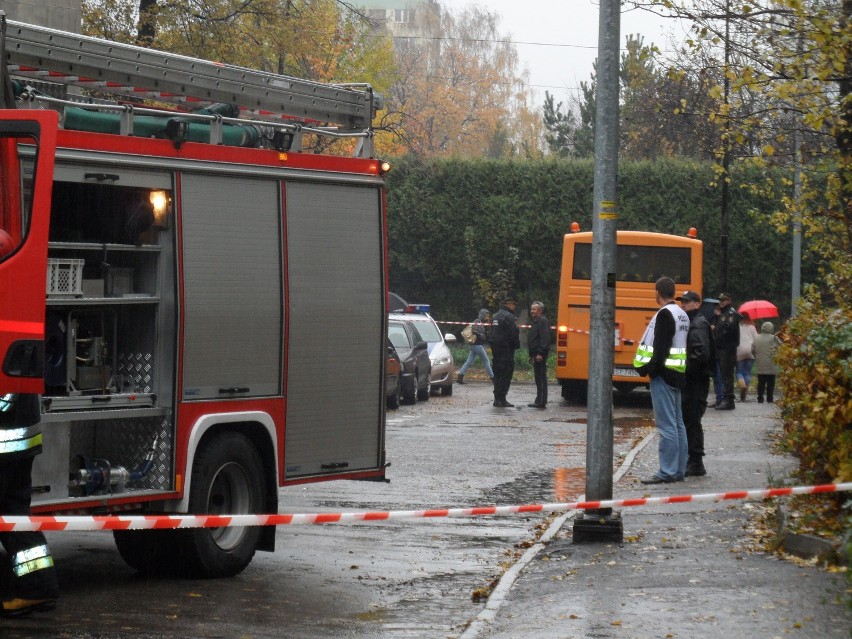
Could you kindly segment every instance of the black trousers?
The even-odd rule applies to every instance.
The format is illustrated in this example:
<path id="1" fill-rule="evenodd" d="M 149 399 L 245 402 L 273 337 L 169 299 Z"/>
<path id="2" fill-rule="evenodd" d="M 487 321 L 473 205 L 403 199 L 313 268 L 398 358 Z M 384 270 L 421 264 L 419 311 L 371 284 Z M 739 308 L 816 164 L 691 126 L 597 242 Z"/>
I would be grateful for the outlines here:
<path id="1" fill-rule="evenodd" d="M 537 391 L 536 396 L 535 403 L 542 405 L 546 405 L 548 398 L 547 362 L 546 358 L 539 362 L 533 359 L 533 365 L 534 377 Z"/>
<path id="2" fill-rule="evenodd" d="M 514 371 L 515 364 L 514 359 L 514 348 L 496 347 L 492 345 L 492 366 L 494 373 L 493 385 L 494 387 L 494 397 L 495 401 L 506 401 L 506 397 L 510 387 Z"/>
<path id="3" fill-rule="evenodd" d="M 34 599 L 56 598 L 58 594 L 58 582 L 52 558 L 47 550 L 46 540 L 43 532 L 0 532 L 0 542 L 8 555 L 5 559 L 5 566 L 10 569 L 3 577 L 3 588 L 0 594 L 4 600 L 15 598 Z M 10 461 L 0 461 L 0 513 L 13 516 L 28 516 L 30 512 L 32 483 L 31 472 L 34 457 L 30 456 Z"/>
<path id="4" fill-rule="evenodd" d="M 735 352 L 717 350 L 717 356 L 719 364 L 724 396 L 723 401 L 734 403 L 736 381 L 735 381 L 737 357 Z"/>
<path id="5" fill-rule="evenodd" d="M 758 374 L 757 396 L 759 403 L 763 401 L 765 390 L 767 402 L 774 403 L 774 389 L 776 376 L 767 374 Z"/>
<path id="6" fill-rule="evenodd" d="M 688 445 L 688 462 L 699 463 L 705 454 L 704 447 L 704 435 L 701 420 L 706 411 L 707 403 L 707 397 L 709 392 L 710 378 L 705 376 L 701 376 L 697 378 L 687 378 L 685 387 L 681 390 L 681 403 L 683 420 L 685 425 Z"/>

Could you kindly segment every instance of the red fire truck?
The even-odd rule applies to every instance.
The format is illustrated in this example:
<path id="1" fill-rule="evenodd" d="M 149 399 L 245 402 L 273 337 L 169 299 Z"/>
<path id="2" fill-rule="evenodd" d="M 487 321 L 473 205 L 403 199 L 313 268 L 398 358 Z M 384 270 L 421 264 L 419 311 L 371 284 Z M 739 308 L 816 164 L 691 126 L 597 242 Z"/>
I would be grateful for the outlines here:
<path id="1" fill-rule="evenodd" d="M 336 479 L 383 480 L 385 472 L 384 374 L 387 294 L 384 164 L 373 157 L 371 121 L 379 99 L 366 85 L 327 85 L 220 64 L 3 20 L 3 98 L 0 126 L 0 393 L 36 393 L 42 396 L 43 451 L 33 468 L 33 509 L 37 514 L 134 512 L 139 513 L 277 513 L 279 486 Z M 214 529 L 115 532 L 121 557 L 141 572 L 173 567 L 202 576 L 232 576 L 249 564 L 256 550 L 274 550 L 274 527 L 225 527 Z M 336 156 L 303 150 L 327 141 L 351 146 L 352 156 Z"/>

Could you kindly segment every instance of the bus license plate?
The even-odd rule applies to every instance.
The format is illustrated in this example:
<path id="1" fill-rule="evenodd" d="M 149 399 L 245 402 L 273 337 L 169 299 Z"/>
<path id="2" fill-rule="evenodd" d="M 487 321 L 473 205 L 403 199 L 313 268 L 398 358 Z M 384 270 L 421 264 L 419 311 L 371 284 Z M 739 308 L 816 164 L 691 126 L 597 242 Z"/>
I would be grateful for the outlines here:
<path id="1" fill-rule="evenodd" d="M 614 376 L 637 377 L 642 377 L 635 368 L 614 368 L 613 373 Z"/>

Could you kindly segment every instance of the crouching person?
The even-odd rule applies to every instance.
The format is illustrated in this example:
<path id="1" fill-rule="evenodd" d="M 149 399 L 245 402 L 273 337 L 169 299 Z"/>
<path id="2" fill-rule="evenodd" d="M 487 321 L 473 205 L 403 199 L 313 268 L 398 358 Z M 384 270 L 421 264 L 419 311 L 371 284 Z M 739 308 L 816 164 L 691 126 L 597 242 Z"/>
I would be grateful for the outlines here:
<path id="1" fill-rule="evenodd" d="M 0 397 L 0 514 L 7 516 L 28 516 L 30 512 L 32 484 L 31 474 L 34 457 L 41 452 L 40 408 L 38 395 L 22 394 L 7 394 Z M 1 617 L 23 616 L 33 612 L 53 609 L 58 595 L 58 582 L 53 560 L 42 532 L 18 532 L 0 532 L 0 541 L 7 554 L 6 565 L 12 572 L 4 577 L 4 587 L 0 594 L 2 600 Z"/>

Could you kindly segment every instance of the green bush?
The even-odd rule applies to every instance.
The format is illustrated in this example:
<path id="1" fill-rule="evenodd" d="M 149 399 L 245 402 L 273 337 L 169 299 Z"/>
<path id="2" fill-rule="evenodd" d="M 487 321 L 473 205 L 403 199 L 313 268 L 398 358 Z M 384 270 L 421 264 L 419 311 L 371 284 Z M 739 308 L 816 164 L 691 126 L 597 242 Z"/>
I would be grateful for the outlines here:
<path id="1" fill-rule="evenodd" d="M 815 288 L 808 289 L 800 302 L 798 315 L 785 325 L 777 357 L 782 371 L 780 380 L 784 395 L 780 401 L 786 446 L 799 457 L 801 479 L 818 483 L 852 481 L 852 398 L 849 393 L 852 382 L 852 309 L 849 296 L 850 286 L 849 273 L 833 273 L 823 290 L 833 291 L 832 300 L 820 299 Z"/>

